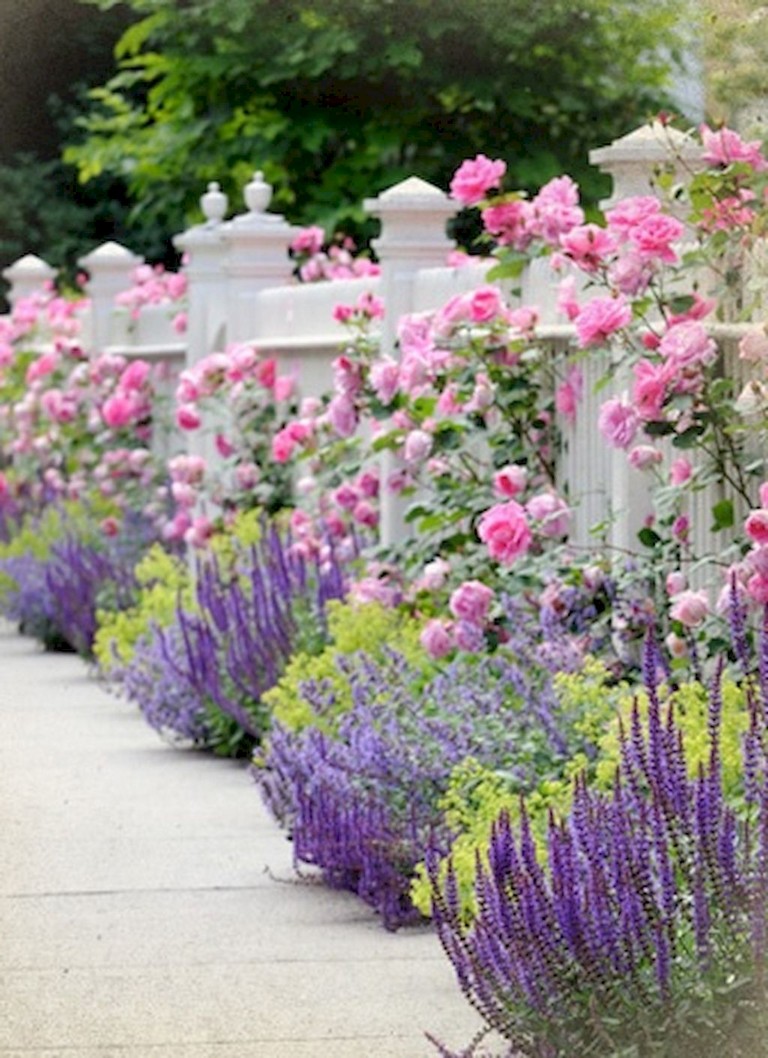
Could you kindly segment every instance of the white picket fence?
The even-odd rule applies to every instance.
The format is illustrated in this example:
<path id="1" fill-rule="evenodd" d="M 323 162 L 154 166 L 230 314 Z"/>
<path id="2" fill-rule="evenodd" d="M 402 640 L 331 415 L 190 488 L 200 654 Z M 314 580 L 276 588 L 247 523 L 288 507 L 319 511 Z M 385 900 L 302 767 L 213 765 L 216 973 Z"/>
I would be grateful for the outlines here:
<path id="1" fill-rule="evenodd" d="M 187 255 L 188 329 L 182 340 L 170 325 L 177 307 L 149 306 L 131 326 L 127 312 L 115 306 L 115 296 L 132 285 L 131 273 L 142 260 L 122 246 L 108 242 L 80 260 L 90 275 L 91 312 L 85 326 L 89 349 L 107 350 L 166 364 L 170 377 L 230 342 L 252 341 L 266 354 L 276 356 L 282 370 L 295 375 L 301 395 L 318 395 L 330 390 L 332 361 L 348 339 L 345 329 L 332 318 L 335 304 L 352 304 L 364 290 L 383 296 L 387 308 L 380 338 L 382 351 L 396 356 L 396 323 L 405 313 L 437 308 L 453 295 L 485 283 L 486 266 L 480 262 L 454 268 L 444 266 L 452 246 L 445 234 L 445 223 L 457 210 L 444 191 L 413 177 L 364 202 L 369 213 L 381 220 L 381 234 L 373 244 L 381 264 L 381 277 L 298 285 L 291 278 L 287 247 L 296 231 L 281 217 L 267 211 L 271 191 L 257 172 L 244 192 L 246 211 L 225 222 L 226 200 L 213 183 L 201 200 L 205 221 L 176 237 L 175 245 Z M 637 530 L 651 509 L 644 476 L 628 467 L 624 452 L 610 452 L 597 429 L 598 410 L 607 393 L 594 391 L 607 366 L 605 353 L 597 353 L 584 364 L 584 399 L 573 427 L 563 423 L 564 448 L 558 469 L 559 484 L 573 505 L 573 541 L 586 549 L 595 543 L 590 528 L 611 518 L 609 539 L 618 548 L 634 548 Z M 680 134 L 649 124 L 590 154 L 590 160 L 613 178 L 613 195 L 606 205 L 629 195 L 651 193 L 654 170 L 670 162 L 669 137 L 689 164 L 696 164 L 698 148 Z M 523 275 L 521 303 L 539 307 L 538 336 L 558 356 L 568 347 L 574 329 L 556 312 L 556 282 L 545 259 L 534 262 Z M 5 271 L 13 303 L 53 273 L 39 258 L 26 257 Z M 387 498 L 382 513 L 382 539 L 393 542 L 405 530 L 398 500 Z M 708 529 L 714 492 L 709 490 L 696 499 L 691 521 L 695 531 Z M 726 370 L 738 371 L 734 349 L 741 328 L 735 326 L 720 335 L 726 339 Z M 187 438 L 172 441 L 182 447 Z"/>

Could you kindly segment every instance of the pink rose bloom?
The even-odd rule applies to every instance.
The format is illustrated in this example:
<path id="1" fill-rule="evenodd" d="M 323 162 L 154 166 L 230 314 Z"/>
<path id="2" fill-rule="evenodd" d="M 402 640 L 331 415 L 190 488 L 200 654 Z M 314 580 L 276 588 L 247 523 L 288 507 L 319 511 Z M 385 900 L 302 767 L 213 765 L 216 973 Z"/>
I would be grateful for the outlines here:
<path id="1" fill-rule="evenodd" d="M 684 233 L 684 225 L 675 218 L 662 213 L 658 213 L 648 217 L 629 232 L 630 240 L 640 254 L 647 259 L 657 259 L 667 263 L 675 263 L 678 259 L 678 255 L 671 244 L 681 238 Z"/>
<path id="2" fill-rule="evenodd" d="M 290 250 L 297 254 L 316 254 L 321 250 L 325 241 L 325 233 L 322 227 L 316 226 L 309 226 L 301 229 L 293 239 L 289 245 Z"/>
<path id="3" fill-rule="evenodd" d="M 608 271 L 608 278 L 612 285 L 623 294 L 634 298 L 645 291 L 654 275 L 653 263 L 636 252 L 630 252 L 622 255 L 611 264 Z"/>
<path id="4" fill-rule="evenodd" d="M 661 202 L 654 196 L 633 196 L 622 200 L 614 207 L 606 212 L 606 218 L 609 228 L 622 238 L 626 238 L 634 228 L 650 217 L 659 213 L 661 209 Z"/>
<path id="5" fill-rule="evenodd" d="M 333 492 L 333 499 L 335 504 L 345 510 L 352 510 L 356 505 L 360 498 L 359 494 L 355 488 L 348 484 L 343 484 Z"/>
<path id="6" fill-rule="evenodd" d="M 390 404 L 398 388 L 400 372 L 399 364 L 390 358 L 382 358 L 371 366 L 369 375 L 370 383 L 379 401 L 385 405 Z"/>
<path id="7" fill-rule="evenodd" d="M 472 160 L 466 159 L 453 176 L 450 186 L 451 196 L 457 201 L 466 206 L 472 206 L 484 199 L 490 190 L 499 187 L 506 172 L 506 163 L 502 160 L 492 161 L 483 154 L 479 154 Z"/>
<path id="8" fill-rule="evenodd" d="M 202 548 L 207 544 L 214 532 L 214 527 L 211 521 L 206 517 L 201 515 L 193 519 L 191 525 L 184 534 L 184 539 L 186 543 L 193 547 Z"/>
<path id="9" fill-rule="evenodd" d="M 171 495 L 176 505 L 182 508 L 192 508 L 197 500 L 197 493 L 191 484 L 180 481 L 174 481 L 171 485 Z"/>
<path id="10" fill-rule="evenodd" d="M 298 444 L 303 444 L 311 438 L 313 433 L 313 422 L 302 419 L 298 419 L 290 422 L 284 428 L 289 438 Z"/>
<path id="11" fill-rule="evenodd" d="M 51 374 L 55 369 L 59 360 L 58 354 L 54 352 L 50 352 L 39 356 L 29 364 L 26 374 L 26 382 L 30 383 Z"/>
<path id="12" fill-rule="evenodd" d="M 687 645 L 684 639 L 672 632 L 665 637 L 665 644 L 670 655 L 675 658 L 682 658 L 687 655 L 688 649 Z"/>
<path id="13" fill-rule="evenodd" d="M 617 297 L 602 297 L 594 298 L 583 306 L 576 320 L 576 329 L 580 346 L 584 348 L 605 343 L 609 337 L 630 323 L 632 319 L 632 311 L 622 294 Z"/>
<path id="14" fill-rule="evenodd" d="M 385 307 L 383 299 L 378 297 L 370 291 L 364 291 L 358 298 L 356 304 L 356 309 L 370 319 L 381 319 L 384 317 Z"/>
<path id="15" fill-rule="evenodd" d="M 368 500 L 360 500 L 355 506 L 352 512 L 352 516 L 354 521 L 359 524 L 372 529 L 378 525 L 379 521 L 379 515 L 375 507 Z"/>
<path id="16" fill-rule="evenodd" d="M 759 488 L 759 493 L 761 506 L 768 507 L 768 482 L 763 482 Z"/>
<path id="17" fill-rule="evenodd" d="M 215 446 L 217 451 L 223 458 L 227 458 L 235 452 L 235 447 L 231 443 L 224 435 L 217 433 L 215 436 Z"/>
<path id="18" fill-rule="evenodd" d="M 357 426 L 357 413 L 354 403 L 344 394 L 337 394 L 330 402 L 328 406 L 328 415 L 329 421 L 334 431 L 339 437 L 347 438 L 353 435 Z"/>
<path id="19" fill-rule="evenodd" d="M 144 385 L 148 378 L 151 370 L 150 364 L 142 360 L 133 360 L 123 372 L 119 380 L 119 385 L 121 389 L 130 391 L 139 389 Z"/>
<path id="20" fill-rule="evenodd" d="M 717 358 L 717 344 L 710 338 L 704 326 L 696 321 L 687 321 L 672 326 L 662 338 L 658 351 L 674 369 L 684 370 L 710 364 Z"/>
<path id="21" fill-rule="evenodd" d="M 562 235 L 584 222 L 584 214 L 579 205 L 579 187 L 569 176 L 562 176 L 553 179 L 543 186 L 530 204 L 529 223 L 530 230 L 551 244 L 557 245 Z"/>
<path id="22" fill-rule="evenodd" d="M 492 558 L 504 564 L 511 564 L 529 549 L 532 540 L 532 536 L 524 508 L 513 499 L 505 503 L 497 505 L 489 509 L 482 515 L 478 525 L 478 536 L 487 546 Z"/>
<path id="23" fill-rule="evenodd" d="M 672 463 L 670 469 L 670 485 L 678 487 L 690 480 L 693 472 L 693 467 L 689 460 L 685 457 L 678 457 Z"/>
<path id="24" fill-rule="evenodd" d="M 571 425 L 575 422 L 577 408 L 583 394 L 583 375 L 579 366 L 575 365 L 570 368 L 564 381 L 557 387 L 555 395 L 555 408 Z"/>
<path id="25" fill-rule="evenodd" d="M 666 365 L 655 364 L 647 360 L 640 360 L 633 366 L 634 382 L 632 390 L 632 398 L 634 406 L 641 417 L 647 421 L 652 421 L 660 418 L 665 397 L 669 375 Z"/>
<path id="26" fill-rule="evenodd" d="M 768 576 L 761 573 L 756 573 L 751 576 L 747 582 L 746 589 L 748 595 L 754 602 L 761 606 L 768 605 Z"/>
<path id="27" fill-rule="evenodd" d="M 289 461 L 296 447 L 297 443 L 291 436 L 287 428 L 283 428 L 274 435 L 271 442 L 271 453 L 274 460 L 279 463 L 284 463 Z"/>
<path id="28" fill-rule="evenodd" d="M 568 534 L 570 519 L 570 511 L 567 505 L 556 493 L 548 491 L 532 497 L 527 503 L 525 509 L 528 515 L 538 524 L 538 528 L 542 535 L 551 538 L 559 538 Z"/>
<path id="29" fill-rule="evenodd" d="M 616 249 L 616 241 L 612 234 L 596 224 L 589 223 L 585 225 L 573 228 L 560 237 L 560 245 L 569 258 L 581 269 L 589 273 L 595 272 Z"/>
<path id="30" fill-rule="evenodd" d="M 498 470 L 495 474 L 493 480 L 493 487 L 495 494 L 501 498 L 511 498 L 520 493 L 526 486 L 528 474 L 525 467 L 517 464 L 511 464 Z"/>
<path id="31" fill-rule="evenodd" d="M 334 306 L 332 313 L 332 317 L 334 321 L 344 324 L 353 318 L 355 311 L 353 306 L 346 304 L 338 304 Z"/>
<path id="32" fill-rule="evenodd" d="M 364 471 L 358 478 L 356 482 L 356 487 L 364 498 L 371 498 L 376 497 L 379 493 L 379 476 L 377 472 L 371 471 Z"/>
<path id="33" fill-rule="evenodd" d="M 451 570 L 450 563 L 446 560 L 438 558 L 426 564 L 418 581 L 419 588 L 428 591 L 439 591 L 445 584 L 448 576 Z"/>
<path id="34" fill-rule="evenodd" d="M 483 210 L 481 215 L 485 230 L 501 245 L 509 245 L 516 249 L 521 250 L 525 249 L 531 241 L 532 235 L 528 229 L 528 218 L 530 214 L 530 203 L 519 199 L 497 204 Z"/>
<path id="35" fill-rule="evenodd" d="M 164 526 L 163 531 L 163 537 L 167 540 L 181 540 L 191 525 L 191 517 L 187 511 L 183 510 L 176 513 L 173 519 Z"/>
<path id="36" fill-rule="evenodd" d="M 676 594 L 670 610 L 672 620 L 678 621 L 686 627 L 691 628 L 695 627 L 703 622 L 709 611 L 709 603 L 706 591 L 702 590 L 696 591 L 688 589 Z"/>
<path id="37" fill-rule="evenodd" d="M 438 619 L 433 619 L 428 622 L 420 633 L 420 642 L 425 651 L 434 659 L 439 659 L 449 653 L 453 647 L 450 625 Z"/>
<path id="38" fill-rule="evenodd" d="M 759 362 L 768 360 L 768 336 L 764 326 L 750 331 L 739 341 L 739 353 L 740 359 L 750 362 Z"/>
<path id="39" fill-rule="evenodd" d="M 484 286 L 472 292 L 469 296 L 468 308 L 470 320 L 476 323 L 488 322 L 496 317 L 502 312 L 503 303 L 499 289 L 492 286 Z"/>
<path id="40" fill-rule="evenodd" d="M 194 430 L 200 427 L 202 420 L 195 406 L 191 404 L 181 404 L 176 411 L 176 422 L 179 427 L 186 430 Z"/>
<path id="41" fill-rule="evenodd" d="M 411 431 L 406 437 L 403 450 L 403 455 L 406 462 L 410 464 L 423 462 L 431 452 L 433 444 L 433 438 L 426 430 L 417 429 Z"/>
<path id="42" fill-rule="evenodd" d="M 280 402 L 288 400 L 292 395 L 294 390 L 295 380 L 292 376 L 278 376 L 275 380 L 273 390 L 274 396 L 276 401 Z"/>
<path id="43" fill-rule="evenodd" d="M 674 520 L 672 527 L 672 532 L 675 537 L 682 542 L 687 542 L 690 526 L 690 522 L 687 516 L 681 515 Z"/>
<path id="44" fill-rule="evenodd" d="M 662 453 L 652 445 L 637 445 L 628 452 L 628 459 L 630 466 L 638 470 L 643 471 L 661 462 L 663 458 Z"/>
<path id="45" fill-rule="evenodd" d="M 768 544 L 768 508 L 759 508 L 750 512 L 744 524 L 744 528 L 745 532 L 753 542 L 761 546 Z"/>
<path id="46" fill-rule="evenodd" d="M 130 423 L 136 410 L 136 406 L 132 397 L 128 394 L 123 394 L 118 392 L 104 402 L 101 410 L 103 419 L 106 425 L 113 429 L 121 428 Z"/>
<path id="47" fill-rule="evenodd" d="M 709 164 L 727 166 L 734 162 L 745 162 L 753 167 L 757 172 L 765 169 L 768 163 L 761 153 L 762 143 L 758 140 L 746 142 L 733 130 L 726 128 L 722 128 L 716 131 L 710 129 L 708 125 L 702 123 L 700 130 L 704 151 L 702 155 L 703 160 Z"/>
<path id="48" fill-rule="evenodd" d="M 687 585 L 686 579 L 683 573 L 679 571 L 673 571 L 668 574 L 666 578 L 665 586 L 667 594 L 671 597 L 676 596 L 686 589 Z"/>
<path id="49" fill-rule="evenodd" d="M 613 447 L 627 449 L 632 445 L 640 424 L 640 420 L 633 406 L 618 398 L 612 398 L 603 403 L 600 410 L 598 421 L 598 427 L 602 435 Z"/>
<path id="50" fill-rule="evenodd" d="M 558 289 L 557 306 L 556 304 L 557 311 L 563 315 L 571 322 L 577 318 L 581 310 L 581 307 L 576 297 L 576 281 L 574 276 L 568 276 L 560 282 Z"/>
<path id="51" fill-rule="evenodd" d="M 479 581 L 473 580 L 464 582 L 454 590 L 449 599 L 449 610 L 455 618 L 469 622 L 476 625 L 483 625 L 487 617 L 489 608 L 494 596 L 493 590 Z"/>
<path id="52" fill-rule="evenodd" d="M 255 370 L 255 376 L 258 382 L 266 389 L 273 389 L 277 375 L 277 362 L 272 358 L 268 358 L 257 363 Z"/>
<path id="53" fill-rule="evenodd" d="M 240 463 L 235 469 L 235 479 L 238 488 L 242 490 L 250 490 L 258 483 L 260 476 L 259 468 L 252 462 Z"/>

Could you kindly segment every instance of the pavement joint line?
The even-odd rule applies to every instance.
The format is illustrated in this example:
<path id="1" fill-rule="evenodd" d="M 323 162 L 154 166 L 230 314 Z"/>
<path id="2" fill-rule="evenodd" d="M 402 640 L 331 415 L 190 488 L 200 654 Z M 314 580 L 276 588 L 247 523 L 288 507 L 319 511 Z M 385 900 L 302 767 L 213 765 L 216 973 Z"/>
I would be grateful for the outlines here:
<path id="1" fill-rule="evenodd" d="M 202 893 L 255 892 L 267 887 L 260 885 L 244 885 L 242 886 L 204 886 L 182 887 L 147 887 L 116 889 L 92 890 L 69 890 L 46 892 L 25 892 L 0 894 L 1 899 L 47 899 L 97 897 L 123 895 L 152 894 Z"/>

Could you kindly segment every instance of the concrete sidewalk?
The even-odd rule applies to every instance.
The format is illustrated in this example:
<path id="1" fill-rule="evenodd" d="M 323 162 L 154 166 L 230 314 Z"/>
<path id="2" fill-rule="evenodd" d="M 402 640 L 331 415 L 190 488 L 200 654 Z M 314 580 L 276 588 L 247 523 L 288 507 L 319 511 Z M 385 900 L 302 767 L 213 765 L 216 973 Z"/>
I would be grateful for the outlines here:
<path id="1" fill-rule="evenodd" d="M 450 968 L 430 930 L 385 933 L 373 913 L 351 896 L 294 879 L 289 843 L 269 819 L 243 766 L 165 747 L 130 705 L 107 694 L 76 657 L 46 654 L 2 625 L 0 629 L 0 1057 L 5 1058 L 405 1058 L 427 1058 L 435 1053 L 422 1034 L 427 1029 L 457 1048 L 470 1040 L 479 1021 L 460 995 Z"/>

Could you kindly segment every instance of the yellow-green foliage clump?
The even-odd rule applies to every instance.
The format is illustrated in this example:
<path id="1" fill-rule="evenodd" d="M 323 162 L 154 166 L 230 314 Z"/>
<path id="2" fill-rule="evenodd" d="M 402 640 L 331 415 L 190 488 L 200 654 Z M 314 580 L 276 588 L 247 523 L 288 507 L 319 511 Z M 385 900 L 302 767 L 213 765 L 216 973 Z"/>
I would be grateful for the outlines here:
<path id="1" fill-rule="evenodd" d="M 662 723 L 666 723 L 670 708 L 674 709 L 675 720 L 684 737 L 685 757 L 689 777 L 694 778 L 701 766 L 708 767 L 710 752 L 708 730 L 709 690 L 699 682 L 691 681 L 672 692 L 663 687 L 659 689 Z M 732 800 L 740 796 L 743 777 L 741 742 L 749 724 L 744 689 L 732 680 L 726 678 L 722 683 L 722 702 L 720 746 L 723 789 L 726 797 Z M 614 717 L 609 729 L 599 741 L 599 754 L 595 768 L 595 781 L 601 788 L 609 789 L 613 782 L 620 757 L 619 715 L 626 731 L 630 731 L 633 697 L 625 694 L 621 702 L 618 716 Z M 636 696 L 644 730 L 648 722 L 648 697 L 643 691 Z"/>
<path id="2" fill-rule="evenodd" d="M 181 559 L 171 556 L 159 545 L 154 545 L 136 567 L 136 575 L 140 587 L 136 605 L 121 611 L 100 611 L 97 615 L 99 625 L 94 644 L 94 653 L 99 666 L 105 673 L 130 661 L 140 638 L 148 633 L 152 625 L 163 627 L 171 624 L 180 601 L 184 608 L 192 607 L 192 587 L 188 567 Z"/>
<path id="3" fill-rule="evenodd" d="M 265 694 L 263 700 L 277 721 L 295 732 L 314 725 L 326 733 L 332 733 L 335 719 L 352 707 L 350 684 L 339 671 L 336 660 L 339 656 L 362 652 L 377 661 L 384 662 L 386 658 L 385 647 L 394 650 L 427 673 L 433 667 L 419 642 L 421 623 L 394 610 L 375 603 L 357 604 L 330 602 L 327 611 L 330 643 L 318 654 L 298 653 L 291 659 L 283 676 L 275 687 Z M 319 683 L 334 695 L 335 701 L 332 708 L 320 718 L 301 694 L 301 685 L 309 681 Z"/>
<path id="4" fill-rule="evenodd" d="M 0 559 L 15 558 L 29 556 L 43 562 L 50 556 L 52 547 L 68 533 L 76 533 L 79 538 L 98 538 L 97 521 L 102 515 L 102 510 L 94 511 L 91 505 L 87 506 L 81 502 L 71 501 L 60 505 L 47 507 L 41 514 L 26 517 L 7 543 L 0 543 Z M 0 599 L 5 599 L 9 593 L 15 592 L 19 586 L 9 573 L 0 572 Z"/>
<path id="5" fill-rule="evenodd" d="M 537 844 L 543 843 L 550 809 L 560 818 L 571 808 L 573 776 L 585 771 L 593 784 L 608 791 L 613 784 L 620 759 L 619 716 L 628 732 L 635 699 L 645 731 L 648 723 L 648 698 L 644 691 L 634 691 L 626 684 L 608 685 L 608 671 L 597 661 L 589 659 L 580 673 L 556 675 L 554 683 L 563 716 L 578 713 L 571 729 L 582 736 L 585 744 L 597 748 L 592 760 L 583 752 L 576 753 L 564 766 L 560 775 L 544 778 L 533 790 L 523 791 L 509 772 L 496 770 L 469 759 L 454 769 L 447 792 L 440 805 L 447 823 L 456 836 L 450 849 L 464 912 L 471 918 L 475 906 L 473 889 L 478 852 L 484 861 L 492 824 L 504 808 L 514 821 L 520 819 L 520 795 L 524 792 L 526 809 Z M 674 691 L 659 688 L 662 722 L 666 721 L 671 707 L 684 738 L 685 758 L 689 776 L 695 777 L 700 765 L 708 766 L 710 750 L 708 727 L 709 690 L 693 680 Z M 749 723 L 744 689 L 731 679 L 722 682 L 722 706 L 720 740 L 723 787 L 726 796 L 732 803 L 741 801 L 743 776 L 741 744 Z M 418 867 L 411 893 L 414 904 L 425 915 L 431 914 L 430 884 L 423 864 Z"/>

